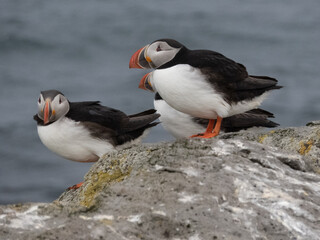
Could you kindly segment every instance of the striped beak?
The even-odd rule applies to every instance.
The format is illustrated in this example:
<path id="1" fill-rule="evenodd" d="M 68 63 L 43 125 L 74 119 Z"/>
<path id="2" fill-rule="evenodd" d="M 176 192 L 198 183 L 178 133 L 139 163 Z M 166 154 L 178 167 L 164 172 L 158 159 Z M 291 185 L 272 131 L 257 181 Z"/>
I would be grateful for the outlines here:
<path id="1" fill-rule="evenodd" d="M 49 124 L 49 120 L 51 116 L 52 112 L 51 104 L 51 100 L 47 99 L 45 103 L 45 105 L 43 111 L 44 115 L 43 122 L 44 120 L 44 124 L 45 126 L 48 122 Z"/>
<path id="2" fill-rule="evenodd" d="M 146 55 L 147 48 L 148 50 L 149 45 L 146 45 L 146 46 L 140 49 L 133 54 L 130 60 L 129 64 L 129 68 L 150 69 L 151 67 L 152 69 L 152 63 L 151 59 Z"/>
<path id="3" fill-rule="evenodd" d="M 143 89 L 144 90 L 148 90 L 154 92 L 154 90 L 151 84 L 151 81 L 150 80 L 152 72 L 150 73 L 149 73 L 145 75 L 144 75 L 139 84 L 139 88 Z"/>

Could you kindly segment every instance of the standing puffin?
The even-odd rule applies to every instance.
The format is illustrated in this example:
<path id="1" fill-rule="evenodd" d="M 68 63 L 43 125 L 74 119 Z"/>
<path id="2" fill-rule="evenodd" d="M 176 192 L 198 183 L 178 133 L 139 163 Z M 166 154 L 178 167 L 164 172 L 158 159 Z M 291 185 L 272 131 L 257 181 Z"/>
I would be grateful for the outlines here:
<path id="1" fill-rule="evenodd" d="M 156 69 L 151 75 L 147 75 L 140 81 L 140 88 L 149 85 L 162 96 L 162 97 L 170 106 L 179 111 L 195 117 L 209 119 L 209 121 L 206 131 L 202 134 L 193 135 L 192 137 L 210 138 L 218 135 L 221 127 L 222 119 L 230 116 L 248 111 L 257 108 L 266 97 L 270 90 L 282 88 L 277 85 L 277 80 L 273 78 L 265 76 L 258 76 L 248 75 L 246 69 L 243 65 L 232 60 L 217 52 L 206 50 L 190 50 L 180 43 L 171 39 L 160 39 L 140 49 L 130 58 L 129 68 L 152 68 Z M 215 125 L 215 119 L 217 119 L 217 123 Z"/>
<path id="2" fill-rule="evenodd" d="M 208 119 L 199 118 L 193 117 L 187 114 L 180 112 L 176 110 L 166 103 L 157 92 L 154 99 L 154 106 L 157 111 L 160 115 L 159 120 L 164 129 L 177 139 L 182 139 L 187 138 L 192 135 L 205 131 L 209 121 Z M 234 115 L 230 117 L 225 118 L 221 125 L 221 131 L 226 133 L 231 132 L 235 132 L 253 127 L 265 127 L 272 128 L 280 125 L 268 119 L 274 117 L 273 113 L 260 109 L 254 109 L 248 111 L 244 113 Z"/>
<path id="3" fill-rule="evenodd" d="M 37 122 L 37 126 L 38 134 L 43 144 L 53 152 L 67 159 L 82 162 L 93 162 L 98 160 L 102 155 L 106 153 L 139 141 L 145 134 L 146 130 L 158 124 L 157 122 L 152 122 L 161 116 L 152 109 L 136 114 L 127 116 L 126 114 L 118 110 L 100 105 L 99 101 L 77 102 L 69 102 L 67 98 L 60 92 L 56 90 L 49 90 L 47 91 L 42 91 L 38 100 L 38 114 L 33 117 Z"/>

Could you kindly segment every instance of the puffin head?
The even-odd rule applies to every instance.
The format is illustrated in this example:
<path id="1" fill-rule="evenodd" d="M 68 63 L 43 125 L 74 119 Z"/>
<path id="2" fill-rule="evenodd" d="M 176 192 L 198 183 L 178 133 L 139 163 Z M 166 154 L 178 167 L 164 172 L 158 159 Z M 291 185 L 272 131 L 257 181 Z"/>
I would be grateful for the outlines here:
<path id="1" fill-rule="evenodd" d="M 38 117 L 43 120 L 44 125 L 51 123 L 59 119 L 67 114 L 70 108 L 70 105 L 66 97 L 60 92 L 56 90 L 49 90 L 45 91 L 41 91 L 38 101 Z"/>
<path id="2" fill-rule="evenodd" d="M 129 64 L 129 68 L 143 68 L 148 69 L 152 68 L 157 69 L 163 67 L 167 63 L 168 63 L 176 57 L 178 53 L 187 48 L 177 41 L 172 39 L 161 39 L 155 41 L 148 45 L 140 49 L 132 55 Z"/>

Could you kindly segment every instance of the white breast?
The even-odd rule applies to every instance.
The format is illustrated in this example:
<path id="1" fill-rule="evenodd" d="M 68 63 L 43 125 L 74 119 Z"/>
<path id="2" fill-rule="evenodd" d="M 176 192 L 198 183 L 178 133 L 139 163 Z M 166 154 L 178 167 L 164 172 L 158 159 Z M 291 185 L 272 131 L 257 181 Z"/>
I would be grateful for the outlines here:
<path id="1" fill-rule="evenodd" d="M 45 126 L 38 126 L 38 133 L 41 140 L 44 145 L 52 151 L 57 154 L 65 158 L 70 160 L 84 162 L 88 162 L 97 161 L 101 156 L 107 152 L 114 150 L 113 145 L 106 141 L 100 140 L 92 137 L 87 129 L 78 122 L 75 122 L 72 120 L 64 117 L 49 125 Z"/>
<path id="2" fill-rule="evenodd" d="M 249 101 L 243 101 L 232 105 L 228 104 L 206 79 L 199 69 L 192 67 L 187 64 L 180 64 L 169 68 L 157 70 L 154 71 L 150 80 L 152 85 L 155 89 L 169 105 L 177 110 L 195 117 L 210 119 L 216 119 L 217 116 L 226 117 L 253 109 L 259 106 L 266 95 L 264 94 Z"/>
<path id="3" fill-rule="evenodd" d="M 218 116 L 216 115 L 223 116 L 227 115 L 230 105 L 225 102 L 222 97 L 218 94 L 206 80 L 199 70 L 186 64 L 180 64 L 170 68 L 155 70 L 151 79 L 151 83 L 163 98 L 169 105 L 177 110 L 195 117 L 207 118 L 208 119 L 216 118 Z"/>
<path id="4" fill-rule="evenodd" d="M 207 129 L 193 121 L 191 116 L 178 111 L 171 107 L 163 100 L 155 100 L 154 102 L 154 106 L 157 111 L 160 115 L 159 119 L 164 129 L 167 131 L 177 139 L 188 138 L 193 135 L 204 132 Z"/>

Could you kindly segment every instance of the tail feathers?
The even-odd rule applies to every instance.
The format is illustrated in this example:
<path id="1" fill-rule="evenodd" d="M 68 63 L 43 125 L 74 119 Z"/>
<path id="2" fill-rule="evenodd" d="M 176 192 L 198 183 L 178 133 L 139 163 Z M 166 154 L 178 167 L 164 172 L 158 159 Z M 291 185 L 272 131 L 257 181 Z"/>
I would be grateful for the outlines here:
<path id="1" fill-rule="evenodd" d="M 128 116 L 129 117 L 129 121 L 126 125 L 122 127 L 121 132 L 118 134 L 117 139 L 117 145 L 121 145 L 127 142 L 129 142 L 137 139 L 142 136 L 147 129 L 155 126 L 160 122 L 152 122 L 155 120 L 159 118 L 160 116 L 161 115 L 156 113 L 155 114 L 156 110 L 152 109 L 146 111 Z"/>
<path id="2" fill-rule="evenodd" d="M 278 85 L 277 86 L 278 81 L 277 79 L 266 76 L 261 76 L 249 75 L 249 78 L 246 79 L 247 81 L 252 83 L 252 89 L 265 89 L 266 91 L 275 89 L 279 89 L 283 87 Z"/>
<path id="3" fill-rule="evenodd" d="M 268 115 L 262 114 L 254 114 L 250 111 L 245 113 L 236 115 L 226 118 L 222 121 L 222 127 L 225 133 L 226 132 L 231 132 L 238 131 L 246 129 L 253 127 L 262 127 L 273 128 L 279 126 L 279 124 L 272 121 L 268 119 Z M 273 113 L 272 116 L 273 118 Z"/>
<path id="4" fill-rule="evenodd" d="M 253 109 L 246 112 L 247 113 L 253 114 L 256 115 L 263 115 L 269 118 L 274 118 L 274 114 L 265 110 L 258 108 L 257 109 Z"/>
<path id="5" fill-rule="evenodd" d="M 251 76 L 253 75 L 249 76 L 245 79 L 241 81 L 238 81 L 230 83 L 229 88 L 234 90 L 236 94 L 232 94 L 228 96 L 228 100 L 232 102 L 237 102 L 245 100 L 249 100 L 254 98 L 260 96 L 266 92 L 273 90 L 282 88 L 282 86 L 278 86 L 277 84 L 277 80 L 273 78 L 265 76 Z"/>
<path id="6" fill-rule="evenodd" d="M 117 136 L 117 145 L 121 145 L 125 143 L 133 141 L 137 139 L 143 135 L 146 130 L 150 128 L 155 126 L 161 122 L 153 122 L 155 123 L 150 123 L 146 125 L 145 126 L 135 130 L 128 132 L 126 132 Z"/>
<path id="7" fill-rule="evenodd" d="M 263 76 L 253 75 L 249 75 L 249 77 L 259 79 L 264 79 L 272 81 L 277 83 L 279 81 L 277 79 L 267 76 Z"/>
<path id="8" fill-rule="evenodd" d="M 144 112 L 145 114 L 140 113 L 132 116 L 133 115 L 129 116 L 129 121 L 122 129 L 123 132 L 128 132 L 133 131 L 146 126 L 147 125 L 160 117 L 160 114 L 154 113 L 149 114 L 151 113 L 149 112 L 154 112 L 152 111 L 148 112 L 148 113 Z"/>
<path id="9" fill-rule="evenodd" d="M 255 76 L 251 75 L 243 81 L 239 82 L 236 83 L 238 84 L 237 86 L 238 90 L 242 91 L 255 90 L 263 90 L 267 91 L 269 90 L 282 88 L 282 86 L 279 86 L 277 85 L 278 81 L 277 79 L 265 76 Z"/>
<path id="10" fill-rule="evenodd" d="M 242 126 L 226 126 L 223 128 L 220 129 L 226 133 L 231 132 L 237 132 L 241 130 L 245 130 L 254 127 L 260 127 L 273 128 L 279 126 L 279 124 L 267 119 L 263 120 L 265 121 L 257 121 L 251 125 L 250 126 L 246 125 Z"/>
<path id="11" fill-rule="evenodd" d="M 225 132 L 234 132 L 247 129 L 253 127 L 262 127 L 273 128 L 279 126 L 279 124 L 272 121 L 267 118 L 274 118 L 274 114 L 262 109 L 253 109 L 251 110 L 241 114 L 239 114 L 229 117 L 223 119 L 221 127 L 221 130 Z M 208 124 L 208 119 L 196 118 L 194 118 L 194 121 L 206 128 Z"/>
<path id="12" fill-rule="evenodd" d="M 156 112 L 156 110 L 154 109 L 150 109 L 136 114 L 130 115 L 127 116 L 130 118 L 141 116 L 152 114 Z"/>

